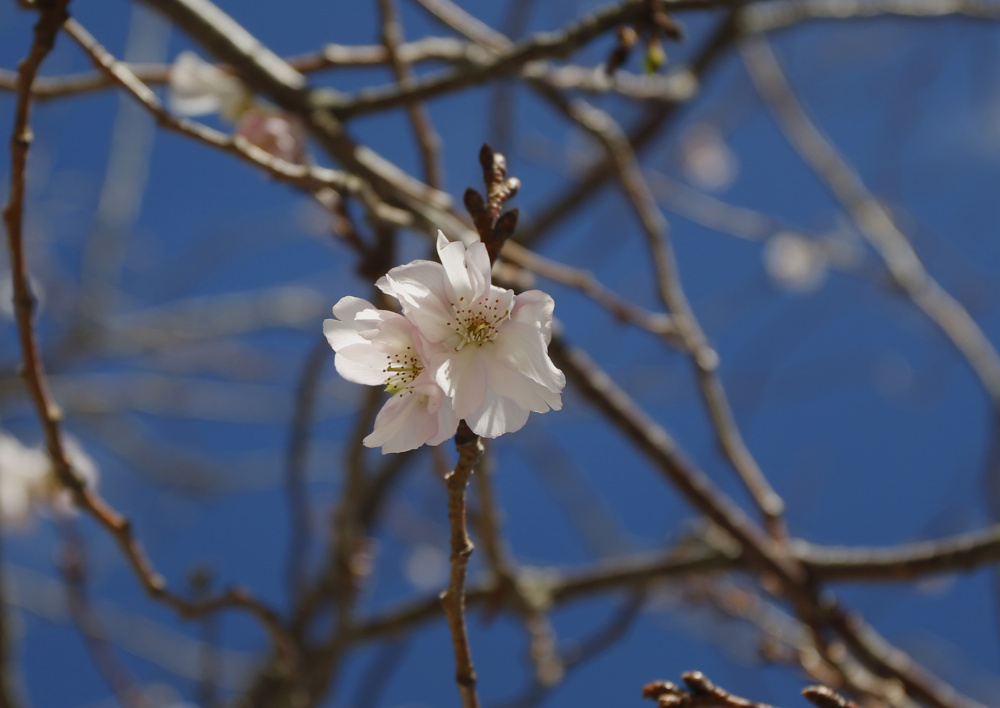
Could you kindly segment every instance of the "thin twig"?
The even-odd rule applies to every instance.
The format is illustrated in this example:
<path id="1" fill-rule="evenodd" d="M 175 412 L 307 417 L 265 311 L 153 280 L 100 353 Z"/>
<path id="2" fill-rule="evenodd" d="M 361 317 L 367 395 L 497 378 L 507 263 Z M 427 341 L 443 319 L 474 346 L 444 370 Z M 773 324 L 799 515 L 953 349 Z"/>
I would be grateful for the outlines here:
<path id="1" fill-rule="evenodd" d="M 1000 356 L 990 341 L 962 304 L 948 293 L 928 272 L 907 238 L 897 226 L 881 202 L 872 195 L 856 172 L 809 118 L 797 99 L 767 41 L 762 36 L 752 36 L 741 42 L 740 49 L 744 64 L 756 88 L 794 148 L 819 177 L 855 222 L 861 233 L 883 259 L 894 282 L 941 331 L 965 358 L 989 396 L 994 410 L 1000 412 Z"/>
<path id="2" fill-rule="evenodd" d="M 147 594 L 172 607 L 184 616 L 190 617 L 236 607 L 255 616 L 268 630 L 275 644 L 288 661 L 294 661 L 294 650 L 276 613 L 242 589 L 232 589 L 214 598 L 201 602 L 191 602 L 169 591 L 165 579 L 155 571 L 134 533 L 130 522 L 105 502 L 94 490 L 89 488 L 68 461 L 61 430 L 62 413 L 50 394 L 33 320 L 35 302 L 29 281 L 22 231 L 27 160 L 32 138 L 30 123 L 31 85 L 41 63 L 53 46 L 58 29 L 71 21 L 65 11 L 67 0 L 39 4 L 41 11 L 31 51 L 19 70 L 20 84 L 11 143 L 10 201 L 3 214 L 7 229 L 16 316 L 23 363 L 22 375 L 43 428 L 47 448 L 59 480 L 72 494 L 75 501 L 113 537 Z"/>
<path id="3" fill-rule="evenodd" d="M 425 183 L 439 190 L 444 183 L 440 158 L 440 138 L 433 126 L 426 106 L 416 100 L 406 104 L 407 111 L 420 151 L 423 167 Z M 403 42 L 403 30 L 395 5 L 395 0 L 378 0 L 382 22 L 382 40 L 388 54 L 389 62 L 401 91 L 410 88 L 414 82 L 413 73 L 408 64 L 400 56 L 399 49 Z"/>
<path id="4" fill-rule="evenodd" d="M 448 492 L 448 515 L 450 530 L 450 561 L 451 565 L 448 588 L 442 593 L 440 601 L 448 622 L 455 658 L 455 677 L 463 708 L 478 708 L 479 701 L 476 689 L 477 678 L 474 667 L 467 632 L 465 608 L 465 585 L 469 558 L 474 548 L 466 528 L 466 492 L 470 478 L 484 451 L 482 440 L 462 422 L 456 437 L 456 447 L 459 457 L 454 469 L 445 479 Z"/>
<path id="5" fill-rule="evenodd" d="M 608 114 L 578 99 L 567 99 L 550 87 L 534 82 L 535 87 L 543 97 L 586 130 L 600 142 L 644 230 L 652 257 L 660 298 L 671 314 L 677 331 L 677 336 L 691 359 L 703 399 L 713 424 L 717 442 L 764 517 L 772 536 L 781 541 L 788 536 L 783 520 L 784 502 L 773 489 L 743 440 L 718 374 L 719 358 L 708 342 L 688 301 L 681 285 L 677 266 L 668 236 L 668 227 L 643 176 L 637 160 L 622 129 Z"/>
<path id="6" fill-rule="evenodd" d="M 145 708 L 146 704 L 142 692 L 116 654 L 114 648 L 109 641 L 100 619 L 92 607 L 87 590 L 87 561 L 82 537 L 79 530 L 71 520 L 60 523 L 63 546 L 60 561 L 60 568 L 66 595 L 66 604 L 73 621 L 82 636 L 89 654 L 101 675 L 124 708 Z"/>
<path id="7" fill-rule="evenodd" d="M 557 32 L 540 34 L 497 53 L 491 61 L 475 66 L 458 68 L 428 77 L 408 87 L 390 87 L 367 89 L 355 96 L 330 98 L 323 106 L 332 110 L 342 119 L 385 110 L 405 105 L 414 100 L 424 100 L 519 73 L 526 64 L 537 60 L 564 58 L 596 38 L 620 25 L 634 20 L 648 11 L 648 0 L 627 0 L 619 5 L 611 5 L 596 11 L 588 17 Z M 679 9 L 704 8 L 711 6 L 709 2 L 679 0 L 673 4 Z"/>
<path id="8" fill-rule="evenodd" d="M 329 361 L 331 350 L 324 336 L 320 335 L 310 349 L 302 366 L 296 388 L 293 418 L 291 423 L 285 463 L 285 488 L 290 527 L 286 563 L 287 586 L 290 598 L 296 598 L 304 589 L 306 566 L 312 538 L 311 510 L 305 483 L 312 424 L 316 411 L 316 402 L 320 381 L 325 364 Z"/>

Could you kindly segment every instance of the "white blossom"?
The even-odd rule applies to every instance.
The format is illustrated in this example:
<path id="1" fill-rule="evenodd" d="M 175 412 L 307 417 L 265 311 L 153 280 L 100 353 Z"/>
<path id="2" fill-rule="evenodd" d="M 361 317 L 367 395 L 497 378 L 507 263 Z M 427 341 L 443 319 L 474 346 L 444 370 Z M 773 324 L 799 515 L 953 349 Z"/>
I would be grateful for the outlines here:
<path id="1" fill-rule="evenodd" d="M 368 447 L 381 447 L 383 453 L 407 451 L 425 444 L 436 445 L 453 436 L 457 428 L 458 420 L 448 399 L 427 368 L 426 360 L 428 344 L 407 318 L 390 311 L 377 309 L 370 303 L 357 297 L 344 297 L 332 308 L 335 318 L 324 321 L 324 333 L 336 353 L 335 366 L 339 374 L 349 381 L 362 384 L 385 386 L 393 395 L 377 415 L 373 432 L 362 441 Z"/>
<path id="2" fill-rule="evenodd" d="M 250 94 L 240 80 L 234 76 L 205 61 L 193 52 L 185 51 L 178 56 L 171 68 L 169 77 L 168 96 L 169 105 L 174 112 L 188 116 L 208 114 L 218 112 L 225 120 L 234 121 L 250 106 Z"/>
<path id="3" fill-rule="evenodd" d="M 276 109 L 256 106 L 246 110 L 239 118 L 233 136 L 244 138 L 252 144 L 275 156 L 288 162 L 300 164 L 305 161 L 305 129 L 302 123 L 297 117 L 281 112 Z"/>
<path id="4" fill-rule="evenodd" d="M 13 436 L 0 431 L 0 524 L 7 528 L 24 529 L 29 526 L 35 514 L 50 512 L 58 516 L 66 516 L 73 513 L 74 507 L 71 494 L 58 479 L 48 453 L 44 449 L 26 446 Z M 96 464 L 73 437 L 66 436 L 63 441 L 64 451 L 71 465 L 87 486 L 96 486 L 98 474 Z"/>
<path id="5" fill-rule="evenodd" d="M 450 242 L 439 232 L 437 246 L 440 263 L 419 260 L 391 269 L 376 285 L 384 292 L 399 299 L 404 314 L 431 345 L 425 352 L 425 364 L 453 404 L 455 415 L 465 420 L 476 434 L 490 438 L 521 429 L 530 413 L 562 408 L 560 394 L 566 379 L 548 356 L 554 304 L 551 297 L 535 289 L 520 294 L 492 285 L 490 261 L 484 243 L 475 243 L 467 248 L 462 242 Z"/>
<path id="6" fill-rule="evenodd" d="M 764 261 L 765 269 L 772 281 L 781 289 L 798 293 L 812 292 L 820 287 L 825 280 L 827 269 L 827 259 L 822 249 L 805 238 L 789 232 L 782 232 L 768 240 L 764 253 Z"/>

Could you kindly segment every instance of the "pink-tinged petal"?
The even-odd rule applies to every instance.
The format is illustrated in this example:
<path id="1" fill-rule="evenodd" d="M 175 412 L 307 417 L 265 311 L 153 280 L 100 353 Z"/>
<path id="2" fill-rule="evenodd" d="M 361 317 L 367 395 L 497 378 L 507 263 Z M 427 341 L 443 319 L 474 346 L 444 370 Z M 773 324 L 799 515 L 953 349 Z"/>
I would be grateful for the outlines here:
<path id="1" fill-rule="evenodd" d="M 351 296 L 345 296 L 336 303 L 333 308 L 333 312 L 334 316 L 343 321 L 347 321 L 354 320 L 357 315 L 366 310 L 375 310 L 374 305 L 364 299 Z"/>
<path id="2" fill-rule="evenodd" d="M 447 279 L 447 294 L 450 301 L 457 306 L 461 302 L 470 303 L 475 295 L 466 262 L 466 246 L 460 241 L 451 242 L 439 231 L 437 242 L 437 251 Z"/>
<path id="3" fill-rule="evenodd" d="M 446 286 L 447 278 L 444 268 L 441 264 L 425 260 L 417 260 L 406 264 L 392 268 L 377 284 L 385 292 L 403 301 L 416 297 L 426 297 L 433 296 L 443 300 L 447 300 Z"/>
<path id="4" fill-rule="evenodd" d="M 332 319 L 326 319 L 323 324 L 323 331 L 331 347 L 337 352 L 347 346 L 363 343 L 366 341 L 361 335 L 355 325 L 352 321 L 343 321 Z"/>
<path id="5" fill-rule="evenodd" d="M 249 97 L 241 82 L 235 77 L 206 62 L 193 52 L 182 52 L 175 61 L 170 71 L 168 91 L 168 102 L 172 111 L 184 115 L 201 115 L 214 112 L 221 112 L 227 120 L 234 120 L 238 113 L 239 107 L 248 103 Z"/>
<path id="6" fill-rule="evenodd" d="M 505 433 L 514 432 L 523 427 L 529 417 L 529 411 L 519 406 L 510 399 L 496 395 L 491 392 L 486 398 L 479 410 L 468 416 L 464 416 L 466 421 L 475 433 L 486 438 L 495 438 Z"/>
<path id="7" fill-rule="evenodd" d="M 491 290 L 491 266 L 487 249 L 483 243 L 477 242 L 467 248 L 465 256 L 466 264 L 473 290 L 472 296 L 475 298 Z"/>
<path id="8" fill-rule="evenodd" d="M 548 411 L 553 405 L 557 408 L 561 406 L 561 401 L 559 395 L 550 391 L 526 376 L 520 371 L 510 368 L 506 363 L 495 357 L 488 357 L 486 361 L 489 383 L 489 389 L 501 396 L 510 399 L 520 407 L 534 412 L 543 413 Z"/>
<path id="9" fill-rule="evenodd" d="M 383 407 L 376 418 L 373 432 L 362 441 L 366 447 L 382 447 L 382 454 L 401 452 L 414 449 L 426 443 L 429 438 L 436 434 L 437 415 L 429 414 L 419 395 L 395 394 Z"/>
<path id="10" fill-rule="evenodd" d="M 380 351 L 391 354 L 399 352 L 414 347 L 413 340 L 414 325 L 406 318 L 398 314 L 383 310 L 385 313 L 375 335 L 372 339 L 372 345 Z"/>
<path id="11" fill-rule="evenodd" d="M 444 282 L 444 271 L 440 265 L 424 261 L 416 261 L 410 264 L 393 269 L 385 276 L 382 289 L 397 298 L 401 303 L 404 313 L 416 326 L 428 340 L 438 342 L 453 336 L 454 312 L 449 303 Z"/>
<path id="12" fill-rule="evenodd" d="M 357 384 L 380 386 L 386 383 L 388 376 L 385 370 L 389 363 L 389 356 L 377 350 L 368 343 L 347 346 L 336 353 L 334 362 L 336 370 L 345 379 Z"/>
<path id="13" fill-rule="evenodd" d="M 425 443 L 429 445 L 437 445 L 455 435 L 459 420 L 455 413 L 450 399 L 445 396 L 444 392 L 430 376 L 429 372 L 425 370 L 413 383 L 413 394 L 423 396 L 424 403 L 428 414 L 436 417 L 437 430 Z"/>
<path id="14" fill-rule="evenodd" d="M 456 433 L 459 422 L 459 418 L 455 414 L 449 401 L 436 412 L 438 429 L 437 434 L 428 439 L 426 444 L 434 446 L 452 438 Z"/>
<path id="15" fill-rule="evenodd" d="M 452 400 L 455 413 L 459 418 L 464 418 L 480 407 L 487 393 L 487 372 L 481 354 L 482 350 L 475 346 L 467 346 L 460 351 L 452 353 L 439 364 L 435 372 L 435 380 Z"/>
<path id="16" fill-rule="evenodd" d="M 531 325 L 537 328 L 542 332 L 546 346 L 551 340 L 551 334 L 554 306 L 554 300 L 547 294 L 539 290 L 530 290 L 516 295 L 510 318 L 515 321 Z"/>
<path id="17" fill-rule="evenodd" d="M 565 387 L 565 376 L 554 364 L 548 356 L 546 344 L 541 333 L 531 325 L 519 322 L 510 321 L 504 324 L 495 341 L 497 356 L 515 370 L 521 371 L 524 375 L 553 392 L 560 392 Z M 551 406 L 558 410 L 562 404 Z"/>

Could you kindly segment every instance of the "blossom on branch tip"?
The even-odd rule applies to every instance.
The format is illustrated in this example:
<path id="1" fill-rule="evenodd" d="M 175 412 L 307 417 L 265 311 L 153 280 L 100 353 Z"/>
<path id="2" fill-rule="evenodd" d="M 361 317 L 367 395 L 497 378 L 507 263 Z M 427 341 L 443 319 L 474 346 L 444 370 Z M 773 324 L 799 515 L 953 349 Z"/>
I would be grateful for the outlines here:
<path id="1" fill-rule="evenodd" d="M 554 304 L 550 295 L 534 290 L 518 294 L 491 284 L 491 264 L 484 243 L 475 243 L 468 247 L 460 242 L 450 242 L 440 231 L 436 245 L 441 263 L 419 260 L 392 269 L 375 284 L 384 292 L 400 300 L 403 313 L 429 343 L 426 364 L 436 382 L 451 400 L 456 416 L 465 420 L 476 434 L 489 438 L 518 430 L 526 423 L 529 413 L 560 409 L 565 377 L 548 356 Z"/>
<path id="2" fill-rule="evenodd" d="M 205 61 L 193 52 L 185 51 L 178 56 L 170 70 L 168 89 L 168 101 L 171 108 L 176 113 L 189 116 L 219 113 L 226 121 L 235 121 L 250 106 L 251 98 L 250 93 L 238 78 Z"/>
<path id="3" fill-rule="evenodd" d="M 370 303 L 357 297 L 344 297 L 332 308 L 335 318 L 324 321 L 324 333 L 335 352 L 335 367 L 342 377 L 355 383 L 384 386 L 392 396 L 376 417 L 374 431 L 362 441 L 369 447 L 381 447 L 383 454 L 414 449 L 424 444 L 437 445 L 455 434 L 458 424 L 452 405 L 427 369 L 426 360 L 427 343 L 407 318 L 390 311 L 377 309 Z"/>
<path id="4" fill-rule="evenodd" d="M 281 112 L 276 109 L 255 106 L 248 109 L 241 115 L 236 125 L 234 136 L 243 138 L 253 145 L 276 157 L 291 163 L 300 164 L 305 162 L 305 153 L 306 131 L 302 123 L 297 117 Z"/>
<path id="5" fill-rule="evenodd" d="M 439 231 L 437 246 L 440 263 L 420 259 L 391 269 L 375 285 L 400 302 L 402 314 L 376 309 L 370 302 L 354 297 L 343 297 L 334 308 L 335 318 L 324 321 L 324 333 L 336 354 L 335 365 L 339 374 L 350 382 L 384 386 L 393 395 L 376 418 L 374 432 L 363 441 L 368 447 L 381 446 L 383 453 L 409 450 L 424 444 L 436 445 L 454 435 L 462 418 L 477 435 L 490 438 L 518 430 L 526 423 L 529 413 L 560 409 L 565 377 L 549 358 L 547 348 L 552 337 L 553 298 L 537 289 L 518 294 L 491 284 L 491 263 L 485 245 L 479 242 L 467 247 L 461 242 L 451 242 Z"/>
<path id="6" fill-rule="evenodd" d="M 74 513 L 75 508 L 70 491 L 60 482 L 48 454 L 44 449 L 25 446 L 17 438 L 0 431 L 0 524 L 6 528 L 25 529 L 29 527 L 35 513 L 51 512 L 55 515 L 65 517 Z M 66 436 L 62 441 L 67 460 L 88 488 L 96 485 L 98 474 L 96 464 L 73 437 Z"/>

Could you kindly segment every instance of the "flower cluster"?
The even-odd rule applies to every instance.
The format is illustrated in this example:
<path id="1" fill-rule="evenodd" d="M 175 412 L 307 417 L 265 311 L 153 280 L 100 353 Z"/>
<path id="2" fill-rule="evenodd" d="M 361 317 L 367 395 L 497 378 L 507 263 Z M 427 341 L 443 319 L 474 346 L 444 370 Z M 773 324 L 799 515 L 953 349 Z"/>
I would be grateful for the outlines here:
<path id="1" fill-rule="evenodd" d="M 566 378 L 548 357 L 554 303 L 551 297 L 537 289 L 518 294 L 491 284 L 491 264 L 484 244 L 476 242 L 467 248 L 460 242 L 450 242 L 439 232 L 437 246 L 440 263 L 418 260 L 392 269 L 375 284 L 382 292 L 397 299 L 403 314 L 378 309 L 361 298 L 343 297 L 332 310 L 336 318 L 324 321 L 324 333 L 336 353 L 335 366 L 342 377 L 355 383 L 384 386 L 392 395 L 376 418 L 374 431 L 364 440 L 365 446 L 382 448 L 383 453 L 405 451 L 425 444 L 436 445 L 453 436 L 462 418 L 476 434 L 489 438 L 518 430 L 526 423 L 529 413 L 561 408 L 561 393 Z"/>
<path id="2" fill-rule="evenodd" d="M 224 121 L 235 123 L 234 135 L 288 162 L 301 163 L 305 162 L 305 130 L 300 120 L 269 105 L 256 101 L 243 83 L 236 77 L 203 60 L 192 52 L 182 52 L 175 61 L 170 70 L 168 99 L 171 109 L 180 115 L 191 116 L 218 113 Z"/>
<path id="3" fill-rule="evenodd" d="M 62 517 L 71 514 L 74 508 L 70 492 L 64 488 L 57 478 L 52 462 L 44 449 L 25 446 L 16 438 L 0 430 L 0 523 L 6 528 L 23 529 L 29 527 L 35 512 L 51 512 Z M 74 438 L 66 437 L 64 443 L 66 455 L 73 468 L 88 486 L 96 485 L 98 474 L 96 465 Z"/>

